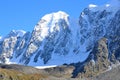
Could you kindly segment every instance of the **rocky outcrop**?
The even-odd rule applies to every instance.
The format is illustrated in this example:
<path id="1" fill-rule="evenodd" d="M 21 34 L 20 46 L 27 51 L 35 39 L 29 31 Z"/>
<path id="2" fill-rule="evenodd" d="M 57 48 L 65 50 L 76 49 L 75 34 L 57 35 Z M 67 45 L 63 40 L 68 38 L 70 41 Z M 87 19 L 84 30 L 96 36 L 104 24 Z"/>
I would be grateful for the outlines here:
<path id="1" fill-rule="evenodd" d="M 84 73 L 77 74 L 79 75 L 76 77 L 90 77 L 88 78 L 93 77 L 94 77 L 100 74 L 101 73 L 102 73 L 108 70 L 110 66 L 110 62 L 108 57 L 109 55 L 107 45 L 107 39 L 105 38 L 103 38 L 99 40 L 95 45 L 87 60 L 86 61 L 83 69 L 85 69 L 83 71 Z"/>

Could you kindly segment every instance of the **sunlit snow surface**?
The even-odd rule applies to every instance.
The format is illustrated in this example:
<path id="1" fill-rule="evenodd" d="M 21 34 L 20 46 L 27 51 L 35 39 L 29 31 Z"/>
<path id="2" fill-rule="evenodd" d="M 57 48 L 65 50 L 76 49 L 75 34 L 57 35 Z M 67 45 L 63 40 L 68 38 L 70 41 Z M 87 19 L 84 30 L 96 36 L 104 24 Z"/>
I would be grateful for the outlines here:
<path id="1" fill-rule="evenodd" d="M 2 36 L 0 36 L 0 41 L 2 41 Z"/>
<path id="2" fill-rule="evenodd" d="M 40 40 L 42 41 L 45 37 L 49 35 L 49 33 L 51 33 L 55 32 L 54 28 L 55 29 L 58 31 L 60 31 L 60 27 L 55 25 L 57 24 L 55 23 L 60 23 L 57 21 L 63 20 L 64 19 L 67 23 L 68 25 L 69 23 L 68 19 L 69 15 L 67 13 L 60 11 L 57 12 L 51 13 L 52 14 L 47 14 L 41 18 L 40 22 L 37 23 L 39 24 L 35 26 L 34 30 L 38 31 L 39 30 L 41 29 L 41 33 L 40 36 L 41 36 Z"/>
<path id="3" fill-rule="evenodd" d="M 97 5 L 91 4 L 90 3 L 89 8 L 93 8 L 98 6 Z"/>
<path id="4" fill-rule="evenodd" d="M 95 11 L 103 11 L 104 10 L 116 12 L 119 8 L 120 10 L 120 0 L 109 0 L 111 1 L 107 2 L 107 4 L 99 6 L 95 5 L 96 4 L 91 4 L 88 6 L 90 10 Z"/>
<path id="5" fill-rule="evenodd" d="M 24 36 L 25 33 L 27 33 L 23 30 L 12 30 L 13 33 L 17 33 L 15 34 L 20 37 Z"/>
<path id="6" fill-rule="evenodd" d="M 50 66 L 35 66 L 35 68 L 42 69 L 50 68 L 57 67 L 57 65 L 52 65 Z"/>

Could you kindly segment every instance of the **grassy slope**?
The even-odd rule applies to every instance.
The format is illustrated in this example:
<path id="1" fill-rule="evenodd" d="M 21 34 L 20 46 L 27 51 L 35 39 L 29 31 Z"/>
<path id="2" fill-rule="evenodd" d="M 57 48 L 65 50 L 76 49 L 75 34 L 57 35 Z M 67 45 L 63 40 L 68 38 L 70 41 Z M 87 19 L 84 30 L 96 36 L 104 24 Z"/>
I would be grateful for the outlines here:
<path id="1" fill-rule="evenodd" d="M 47 78 L 47 76 L 46 75 L 38 74 L 26 74 L 21 72 L 15 71 L 17 70 L 13 70 L 1 69 L 0 67 L 0 80 L 39 80 L 43 78 Z"/>

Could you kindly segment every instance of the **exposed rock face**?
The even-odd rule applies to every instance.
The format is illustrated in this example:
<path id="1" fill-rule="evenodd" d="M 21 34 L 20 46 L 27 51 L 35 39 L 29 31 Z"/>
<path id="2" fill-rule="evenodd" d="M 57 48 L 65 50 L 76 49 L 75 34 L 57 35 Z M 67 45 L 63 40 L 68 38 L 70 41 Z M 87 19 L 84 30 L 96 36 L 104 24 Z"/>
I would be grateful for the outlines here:
<path id="1" fill-rule="evenodd" d="M 110 63 L 108 57 L 109 53 L 108 52 L 107 46 L 107 42 L 106 38 L 103 38 L 99 40 L 95 45 L 93 49 L 85 63 L 84 68 L 83 66 L 83 71 L 81 71 L 85 73 L 82 73 L 78 74 L 78 77 L 90 77 L 88 78 L 93 77 L 94 77 L 100 74 L 101 73 L 102 73 L 108 70 L 110 65 Z"/>
<path id="2" fill-rule="evenodd" d="M 108 49 L 109 47 L 109 52 L 111 55 L 115 55 L 115 58 L 118 60 L 120 60 L 120 56 L 119 52 L 120 48 L 120 41 L 119 43 L 120 39 L 120 36 L 119 38 L 120 30 L 119 32 L 120 26 L 120 10 L 118 10 L 118 11 L 113 18 L 110 24 L 109 29 L 112 31 L 107 33 L 110 33 L 108 35 L 111 35 L 109 37 L 107 36 L 107 37 L 109 40 L 109 44 Z"/>

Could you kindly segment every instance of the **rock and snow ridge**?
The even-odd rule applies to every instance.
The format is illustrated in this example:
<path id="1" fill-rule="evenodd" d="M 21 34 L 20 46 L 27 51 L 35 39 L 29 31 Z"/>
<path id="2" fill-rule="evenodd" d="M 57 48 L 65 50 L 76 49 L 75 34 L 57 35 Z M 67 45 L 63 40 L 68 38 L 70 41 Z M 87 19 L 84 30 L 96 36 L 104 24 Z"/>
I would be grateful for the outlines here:
<path id="1" fill-rule="evenodd" d="M 120 9 L 120 0 L 112 0 L 108 2 L 107 3 L 107 4 L 100 6 L 94 4 L 90 4 L 88 7 L 89 9 L 96 12 L 97 11 L 101 11 L 105 10 L 115 12 L 119 9 Z"/>
<path id="2" fill-rule="evenodd" d="M 35 27 L 32 33 L 28 32 L 20 31 L 13 31 L 9 34 L 8 35 L 10 36 L 5 37 L 0 43 L 0 62 L 5 63 L 14 63 L 32 66 L 44 66 L 57 65 L 61 65 L 65 63 L 70 64 L 70 63 L 83 62 L 88 56 L 94 46 L 94 43 L 102 37 L 109 37 L 112 33 L 111 29 L 108 27 L 112 26 L 109 24 L 113 22 L 110 22 L 110 21 L 117 17 L 116 15 L 120 9 L 119 6 L 115 6 L 116 11 L 114 13 L 110 6 L 113 4 L 107 4 L 106 7 L 102 8 L 92 4 L 81 13 L 79 21 L 79 24 L 76 24 L 76 22 L 73 22 L 70 17 L 67 13 L 61 11 L 54 13 L 48 14 L 41 18 L 41 19 Z"/>

